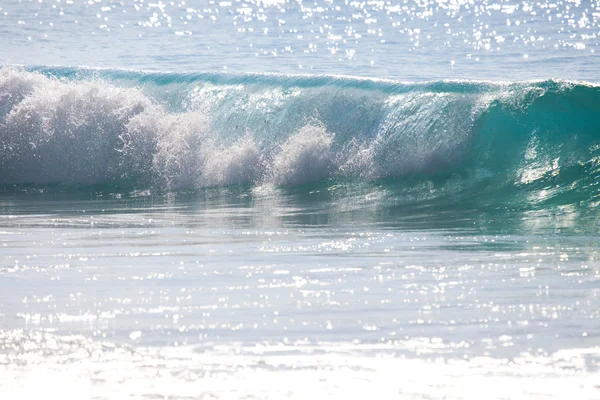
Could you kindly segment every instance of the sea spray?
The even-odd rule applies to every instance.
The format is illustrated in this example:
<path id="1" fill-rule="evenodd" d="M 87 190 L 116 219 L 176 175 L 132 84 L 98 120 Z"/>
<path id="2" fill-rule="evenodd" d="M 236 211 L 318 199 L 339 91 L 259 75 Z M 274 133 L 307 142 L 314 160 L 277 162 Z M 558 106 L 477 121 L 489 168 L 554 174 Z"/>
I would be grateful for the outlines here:
<path id="1" fill-rule="evenodd" d="M 141 188 L 191 189 L 236 185 L 259 185 L 293 186 L 319 182 L 383 180 L 411 186 L 411 194 L 423 188 L 422 197 L 431 197 L 433 187 L 444 188 L 435 195 L 469 191 L 493 198 L 499 193 L 531 203 L 589 201 L 597 195 L 598 161 L 600 154 L 600 87 L 591 84 L 562 81 L 499 83 L 466 81 L 419 83 L 414 84 L 358 78 L 267 75 L 169 74 L 59 68 L 43 71 L 6 67 L 0 70 L 0 184 L 126 184 Z"/>

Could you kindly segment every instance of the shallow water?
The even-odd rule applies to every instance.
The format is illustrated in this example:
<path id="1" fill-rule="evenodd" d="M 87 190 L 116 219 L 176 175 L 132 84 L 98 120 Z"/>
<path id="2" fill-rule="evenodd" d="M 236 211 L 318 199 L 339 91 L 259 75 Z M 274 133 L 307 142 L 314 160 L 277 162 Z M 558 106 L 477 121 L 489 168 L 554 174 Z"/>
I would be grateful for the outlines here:
<path id="1" fill-rule="evenodd" d="M 382 398 L 432 398 L 597 397 L 600 360 L 598 240 L 596 236 L 563 234 L 570 222 L 548 216 L 540 227 L 531 227 L 522 213 L 504 213 L 483 223 L 467 216 L 462 219 L 411 210 L 388 213 L 384 204 L 373 202 L 374 211 L 348 211 L 335 204 L 318 202 L 318 187 L 313 194 L 249 190 L 209 190 L 201 193 L 152 195 L 96 193 L 85 199 L 50 187 L 49 193 L 3 196 L 1 226 L 0 314 L 2 318 L 0 365 L 0 390 L 10 398 L 32 398 L 50 394 L 70 398 L 239 398 L 296 398 L 332 396 L 359 398 L 375 393 Z"/>

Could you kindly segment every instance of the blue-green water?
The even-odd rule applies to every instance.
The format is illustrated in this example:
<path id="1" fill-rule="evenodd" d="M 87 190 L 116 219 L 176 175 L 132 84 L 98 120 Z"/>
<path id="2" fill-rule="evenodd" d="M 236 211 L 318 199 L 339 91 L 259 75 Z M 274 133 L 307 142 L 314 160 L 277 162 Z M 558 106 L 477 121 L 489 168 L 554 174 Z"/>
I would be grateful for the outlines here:
<path id="1" fill-rule="evenodd" d="M 280 2 L 8 1 L 0 3 L 0 399 L 288 399 L 323 398 L 433 399 L 600 398 L 600 250 L 598 205 L 600 166 L 600 73 L 596 60 L 600 5 L 596 2 L 313 2 Z"/>
<path id="2" fill-rule="evenodd" d="M 59 395 L 71 398 L 205 398 L 270 398 L 320 396 L 359 398 L 375 394 L 382 398 L 430 398 L 597 397 L 598 350 L 599 244 L 591 218 L 566 207 L 553 210 L 500 210 L 430 202 L 402 205 L 386 200 L 392 190 L 384 185 L 353 186 L 317 186 L 298 189 L 206 189 L 193 193 L 151 194 L 92 188 L 31 187 L 3 193 L 1 227 L 2 352 L 0 358 L 3 392 L 10 398 L 34 398 Z"/>

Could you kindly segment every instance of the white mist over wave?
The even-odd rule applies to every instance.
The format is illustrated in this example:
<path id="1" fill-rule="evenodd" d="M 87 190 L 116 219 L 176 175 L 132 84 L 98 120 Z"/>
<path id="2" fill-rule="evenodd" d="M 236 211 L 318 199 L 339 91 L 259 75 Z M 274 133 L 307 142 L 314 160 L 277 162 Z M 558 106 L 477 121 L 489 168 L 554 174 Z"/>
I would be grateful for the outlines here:
<path id="1" fill-rule="evenodd" d="M 248 136 L 237 141 L 228 147 L 223 145 L 219 146 L 215 146 L 214 151 L 207 155 L 203 170 L 201 184 L 203 186 L 224 186 L 251 182 L 255 182 L 259 179 L 261 171 L 264 170 L 264 163 L 261 157 L 261 152 L 258 146 L 252 137 Z"/>
<path id="2" fill-rule="evenodd" d="M 260 144 L 250 131 L 238 139 L 222 138 L 212 128 L 210 110 L 203 107 L 180 113 L 168 112 L 165 107 L 137 88 L 120 88 L 100 80 L 84 81 L 70 81 L 54 79 L 39 74 L 4 67 L 0 72 L 0 133 L 2 161 L 0 183 L 52 183 L 91 184 L 152 177 L 171 188 L 217 186 L 258 182 L 286 185 L 310 182 L 327 176 L 334 162 L 332 149 L 333 137 L 318 120 L 310 122 L 286 139 L 284 134 L 280 144 L 264 141 Z"/>
<path id="3" fill-rule="evenodd" d="M 3 172 L 0 183 L 63 183 L 92 184 L 150 175 L 158 176 L 169 188 L 215 186 L 256 182 L 260 179 L 280 184 L 303 182 L 325 176 L 331 161 L 330 148 L 333 140 L 321 125 L 308 124 L 280 146 L 265 142 L 261 149 L 251 133 L 230 143 L 212 132 L 210 112 L 202 109 L 172 114 L 137 88 L 119 88 L 103 81 L 61 81 L 38 74 L 5 68 L 0 71 L 0 134 Z"/>
<path id="4" fill-rule="evenodd" d="M 271 178 L 272 183 L 283 185 L 288 185 L 301 184 L 325 178 L 329 175 L 329 170 L 333 165 L 332 152 L 331 148 L 333 141 L 333 136 L 327 132 L 324 126 L 315 124 L 307 124 L 285 142 L 281 146 L 279 150 L 274 156 L 271 168 L 272 173 Z"/>
<path id="5" fill-rule="evenodd" d="M 128 144 L 135 141 L 137 155 L 146 150 L 141 148 L 141 143 L 148 143 L 148 138 L 140 138 L 128 131 L 127 127 L 131 120 L 140 114 L 157 112 L 151 100 L 135 89 L 122 89 L 105 83 L 93 81 L 73 83 L 65 82 L 35 74 L 4 68 L 0 72 L 0 124 L 2 183 L 28 182 L 41 183 L 59 182 L 64 183 L 90 183 L 103 182 L 121 178 L 129 172 L 140 169 L 139 160 L 128 149 Z"/>
<path id="6" fill-rule="evenodd" d="M 143 84 L 136 83 L 144 74 L 113 81 L 88 75 L 77 79 L 58 78 L 16 68 L 0 68 L 0 184 L 26 183 L 97 184 L 125 182 L 145 187 L 154 186 L 175 189 L 235 185 L 272 185 L 291 186 L 340 177 L 374 179 L 451 170 L 466 160 L 488 163 L 488 155 L 495 150 L 486 142 L 479 149 L 476 140 L 497 140 L 509 131 L 520 130 L 513 146 L 525 146 L 529 136 L 536 138 L 535 126 L 525 112 L 546 92 L 545 84 L 557 91 L 568 90 L 567 84 L 552 82 L 541 84 L 488 85 L 441 83 L 446 89 L 417 85 L 413 87 L 397 86 L 397 92 L 352 81 L 339 82 L 323 78 L 317 82 L 291 83 L 284 79 L 265 82 L 250 79 L 219 84 L 201 79 L 189 83 L 162 81 L 167 75 L 149 76 Z M 516 169 L 538 161 L 518 158 L 510 168 Z M 499 152 L 490 164 L 505 164 L 506 154 Z M 519 155 L 522 149 L 515 147 L 510 153 Z M 525 125 L 514 115 L 524 115 Z M 473 156 L 471 149 L 483 152 Z"/>

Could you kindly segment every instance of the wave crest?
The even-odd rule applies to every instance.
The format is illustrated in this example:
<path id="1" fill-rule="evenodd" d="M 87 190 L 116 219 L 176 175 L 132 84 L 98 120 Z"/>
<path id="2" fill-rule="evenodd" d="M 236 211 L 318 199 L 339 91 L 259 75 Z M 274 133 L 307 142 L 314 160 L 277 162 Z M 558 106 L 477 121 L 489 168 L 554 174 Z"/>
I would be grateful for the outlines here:
<path id="1" fill-rule="evenodd" d="M 329 179 L 394 179 L 398 181 L 422 181 L 451 178 L 453 191 L 483 186 L 488 190 L 511 188 L 516 191 L 526 191 L 529 199 L 569 198 L 569 202 L 595 198 L 600 156 L 600 89 L 595 85 L 557 81 L 502 83 L 468 82 L 436 82 L 417 84 L 346 78 L 263 76 L 148 74 L 118 71 L 88 71 L 56 68 L 42 72 L 7 67 L 0 69 L 0 184 L 30 183 L 47 184 L 131 183 L 135 186 L 181 188 L 265 183 L 293 186 Z"/>

